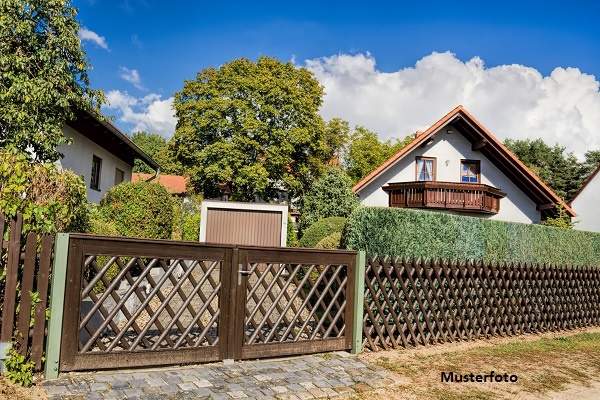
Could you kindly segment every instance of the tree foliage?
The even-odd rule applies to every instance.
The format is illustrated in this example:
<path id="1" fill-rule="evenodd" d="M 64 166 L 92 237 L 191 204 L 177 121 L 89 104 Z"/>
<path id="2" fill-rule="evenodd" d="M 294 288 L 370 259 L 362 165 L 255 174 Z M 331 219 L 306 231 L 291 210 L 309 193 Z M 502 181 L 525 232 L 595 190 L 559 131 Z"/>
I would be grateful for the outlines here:
<path id="1" fill-rule="evenodd" d="M 31 231 L 51 233 L 58 231 L 86 231 L 88 222 L 86 188 L 81 178 L 70 171 L 60 171 L 52 163 L 31 163 L 26 155 L 10 150 L 0 150 L 0 212 L 11 218 L 18 213 L 23 214 L 23 232 Z"/>
<path id="2" fill-rule="evenodd" d="M 174 157 L 167 141 L 164 137 L 158 134 L 139 131 L 141 132 L 135 132 L 132 136 L 132 140 L 135 144 L 160 165 L 161 171 L 162 173 L 171 174 L 180 174 L 182 169 L 181 165 L 177 161 Z M 142 161 L 136 158 L 133 172 L 151 173 L 155 171 Z"/>
<path id="3" fill-rule="evenodd" d="M 352 190 L 352 183 L 350 179 L 343 170 L 336 168 L 330 168 L 317 180 L 308 192 L 303 198 L 299 223 L 299 229 L 301 233 L 307 228 L 319 220 L 330 217 L 347 217 L 358 205 L 358 199 Z"/>
<path id="4" fill-rule="evenodd" d="M 88 64 L 78 36 L 79 25 L 76 19 L 76 11 L 67 0 L 1 0 L 0 5 L 0 146 L 19 150 L 38 161 L 56 161 L 59 157 L 57 146 L 66 142 L 62 129 L 66 121 L 73 117 L 73 110 L 80 108 L 92 111 L 103 101 L 103 93 L 90 89 L 87 72 Z"/>
<path id="5" fill-rule="evenodd" d="M 325 134 L 324 139 L 326 147 L 326 154 L 325 159 L 329 160 L 329 164 L 334 165 L 338 165 L 342 163 L 345 156 L 346 156 L 351 137 L 351 130 L 348 122 L 339 118 L 333 118 L 326 123 L 324 133 Z"/>
<path id="6" fill-rule="evenodd" d="M 157 183 L 149 182 L 125 182 L 111 188 L 100 202 L 99 213 L 105 221 L 113 221 L 116 229 L 121 236 L 157 239 L 170 239 L 173 226 L 173 201 L 171 196 L 163 186 Z"/>
<path id="7" fill-rule="evenodd" d="M 172 145 L 177 158 L 182 163 L 195 189 L 208 197 L 220 196 L 220 185 L 229 186 L 234 200 L 253 200 L 258 197 L 264 200 L 275 199 L 281 190 L 287 191 L 291 198 L 300 195 L 321 172 L 327 157 L 327 145 L 324 140 L 324 123 L 318 112 L 322 102 L 323 88 L 308 70 L 267 57 L 261 57 L 255 62 L 242 58 L 225 64 L 218 68 L 208 68 L 198 73 L 196 79 L 186 82 L 182 90 L 176 94 L 174 103 L 178 122 Z"/>
<path id="8" fill-rule="evenodd" d="M 358 181 L 380 165 L 392 155 L 408 144 L 414 137 L 408 136 L 401 140 L 390 141 L 381 141 L 376 133 L 358 125 L 351 136 L 347 155 L 345 161 L 345 167 L 348 174 L 354 183 Z"/>
<path id="9" fill-rule="evenodd" d="M 548 145 L 541 139 L 530 140 L 532 139 L 519 140 L 507 139 L 504 143 L 515 155 L 541 178 L 560 196 L 565 199 L 570 199 L 580 186 L 582 181 L 585 177 L 586 172 L 583 166 L 573 153 L 567 153 L 564 147 L 557 144 L 553 146 Z"/>

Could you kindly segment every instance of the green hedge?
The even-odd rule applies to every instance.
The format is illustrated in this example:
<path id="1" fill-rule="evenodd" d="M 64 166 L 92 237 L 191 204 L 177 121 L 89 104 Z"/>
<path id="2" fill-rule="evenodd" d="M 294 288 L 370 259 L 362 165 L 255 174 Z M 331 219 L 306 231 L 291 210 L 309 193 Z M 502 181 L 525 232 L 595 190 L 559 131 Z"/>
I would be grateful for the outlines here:
<path id="1" fill-rule="evenodd" d="M 341 232 L 335 232 L 331 234 L 322 239 L 317 243 L 315 247 L 321 249 L 338 249 L 340 246 L 341 236 Z"/>
<path id="2" fill-rule="evenodd" d="M 316 222 L 306 229 L 300 241 L 300 247 L 314 247 L 323 239 L 333 233 L 342 231 L 346 223 L 346 218 L 340 217 L 330 217 L 328 218 L 324 218 Z"/>
<path id="3" fill-rule="evenodd" d="M 533 224 L 512 223 L 436 212 L 395 208 L 361 207 L 351 214 L 345 227 L 342 242 L 343 247 L 359 250 L 364 250 L 370 255 L 383 255 L 427 258 L 466 259 L 482 260 L 486 262 L 513 262 L 546 263 L 566 265 L 600 265 L 600 234 L 589 232 L 556 228 Z"/>
<path id="4" fill-rule="evenodd" d="M 103 220 L 113 222 L 120 236 L 159 239 L 171 239 L 173 224 L 173 201 L 171 196 L 164 187 L 157 183 L 145 182 L 125 182 L 111 188 L 101 201 L 98 210 Z"/>

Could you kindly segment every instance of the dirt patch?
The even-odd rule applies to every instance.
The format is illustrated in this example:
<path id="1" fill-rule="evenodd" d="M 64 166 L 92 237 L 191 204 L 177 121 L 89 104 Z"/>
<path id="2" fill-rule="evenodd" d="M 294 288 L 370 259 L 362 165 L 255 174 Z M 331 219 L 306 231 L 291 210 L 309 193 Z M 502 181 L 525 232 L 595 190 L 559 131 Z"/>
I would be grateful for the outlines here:
<path id="1" fill-rule="evenodd" d="M 0 400 L 46 400 L 47 396 L 45 392 L 41 387 L 37 386 L 33 386 L 29 388 L 26 388 L 13 384 L 4 377 L 0 376 Z"/>
<path id="2" fill-rule="evenodd" d="M 402 350 L 365 353 L 360 357 L 364 360 L 394 372 L 410 382 L 401 384 L 381 394 L 392 399 L 511 399 L 515 398 L 526 399 L 548 398 L 548 393 L 554 393 L 576 386 L 587 387 L 600 375 L 600 328 L 536 335 L 526 335 L 508 338 L 497 338 L 474 342 L 462 342 Z M 492 371 L 496 374 L 517 375 L 517 382 L 457 383 L 442 382 L 442 372 L 462 375 L 471 373 L 485 375 Z"/>

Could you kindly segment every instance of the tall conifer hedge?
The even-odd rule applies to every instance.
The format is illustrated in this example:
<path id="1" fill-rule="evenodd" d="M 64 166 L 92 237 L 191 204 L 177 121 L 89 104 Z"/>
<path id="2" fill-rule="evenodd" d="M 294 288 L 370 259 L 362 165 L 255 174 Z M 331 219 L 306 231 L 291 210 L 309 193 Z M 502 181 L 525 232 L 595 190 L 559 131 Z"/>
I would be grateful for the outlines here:
<path id="1" fill-rule="evenodd" d="M 590 232 L 556 228 L 533 224 L 512 223 L 473 217 L 455 215 L 439 212 L 394 208 L 372 207 L 361 207 L 351 214 L 344 229 L 342 245 L 350 249 L 365 250 L 369 255 L 414 257 L 426 259 L 438 258 L 483 260 L 485 262 L 520 262 L 596 266 L 600 265 L 600 234 Z"/>

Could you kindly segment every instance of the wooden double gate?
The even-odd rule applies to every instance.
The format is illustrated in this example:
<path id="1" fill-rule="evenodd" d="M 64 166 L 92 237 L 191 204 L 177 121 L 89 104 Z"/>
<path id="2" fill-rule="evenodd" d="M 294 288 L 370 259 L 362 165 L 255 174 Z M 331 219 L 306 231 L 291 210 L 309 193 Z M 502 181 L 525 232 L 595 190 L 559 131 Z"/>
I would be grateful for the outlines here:
<path id="1" fill-rule="evenodd" d="M 206 362 L 227 359 L 245 359 L 350 349 L 352 342 L 355 252 L 302 249 L 239 247 L 182 242 L 101 237 L 88 235 L 70 235 L 59 369 L 65 371 Z"/>

